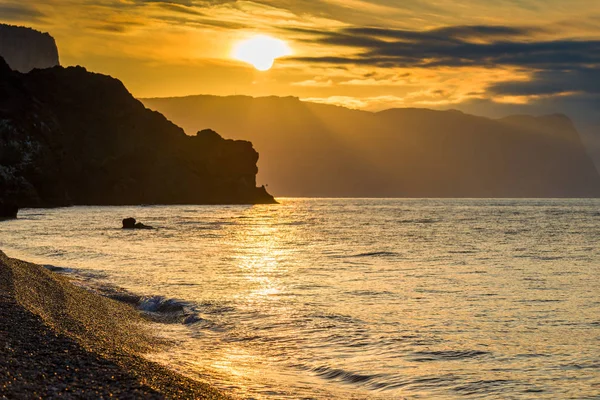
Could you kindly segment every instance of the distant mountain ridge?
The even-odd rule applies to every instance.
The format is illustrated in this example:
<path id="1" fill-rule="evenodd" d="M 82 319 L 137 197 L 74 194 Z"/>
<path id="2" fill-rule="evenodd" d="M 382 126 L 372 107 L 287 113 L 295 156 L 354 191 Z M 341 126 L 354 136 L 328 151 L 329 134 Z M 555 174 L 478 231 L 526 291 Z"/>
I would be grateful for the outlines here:
<path id="1" fill-rule="evenodd" d="M 273 97 L 255 98 L 244 96 L 221 97 L 200 95 L 177 98 L 141 99 L 147 107 L 159 111 L 189 132 L 208 127 L 231 137 L 250 139 L 262 152 L 260 181 L 268 184 L 271 192 L 279 196 L 352 197 L 600 197 L 600 177 L 588 155 L 572 122 L 564 114 L 539 117 L 515 116 L 496 120 L 465 114 L 459 111 L 437 111 L 425 109 L 393 109 L 375 113 L 301 101 L 293 97 Z"/>
<path id="2" fill-rule="evenodd" d="M 30 28 L 0 24 L 0 54 L 12 69 L 21 72 L 26 73 L 36 68 L 44 69 L 60 65 L 58 49 L 54 38 L 47 33 L 43 33 Z"/>
<path id="3" fill-rule="evenodd" d="M 91 73 L 81 67 L 37 69 L 25 74 L 13 71 L 0 56 L 0 206 L 6 207 L 6 216 L 12 216 L 13 204 L 22 207 L 45 207 L 79 205 L 198 204 L 250 204 L 275 202 L 265 189 L 256 187 L 257 162 L 259 157 L 250 142 L 226 140 L 210 129 L 190 136 L 159 113 L 147 109 L 131 95 L 120 81 L 108 76 Z"/>

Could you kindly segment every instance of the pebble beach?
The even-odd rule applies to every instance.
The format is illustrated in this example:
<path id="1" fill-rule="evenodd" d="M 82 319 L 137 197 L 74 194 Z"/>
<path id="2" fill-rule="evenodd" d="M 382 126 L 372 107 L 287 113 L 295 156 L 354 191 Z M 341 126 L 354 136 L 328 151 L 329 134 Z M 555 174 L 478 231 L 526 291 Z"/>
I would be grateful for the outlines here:
<path id="1" fill-rule="evenodd" d="M 10 258 L 0 251 L 0 350 L 0 399 L 69 398 L 225 399 L 229 398 L 207 384 L 186 378 L 143 358 L 143 354 L 170 345 L 151 336 L 142 317 L 133 308 L 75 286 L 65 277 L 48 271 L 41 266 Z"/>

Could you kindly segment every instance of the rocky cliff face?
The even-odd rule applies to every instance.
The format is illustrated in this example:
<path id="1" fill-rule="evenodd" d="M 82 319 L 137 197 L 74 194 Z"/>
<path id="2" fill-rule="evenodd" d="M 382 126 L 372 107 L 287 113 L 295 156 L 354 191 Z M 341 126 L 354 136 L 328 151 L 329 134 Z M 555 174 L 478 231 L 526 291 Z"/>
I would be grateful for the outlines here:
<path id="1" fill-rule="evenodd" d="M 80 67 L 66 68 L 56 67 L 23 74 L 13 71 L 1 60 L 0 65 L 0 204 L 16 204 L 21 207 L 34 207 L 78 205 L 171 204 L 236 204 L 271 203 L 275 200 L 262 188 L 256 188 L 256 179 L 258 155 L 250 142 L 225 140 L 213 131 L 204 131 L 190 137 L 159 113 L 148 110 L 128 92 L 121 82 L 108 76 L 91 73 Z"/>
<path id="2" fill-rule="evenodd" d="M 192 96 L 183 98 L 142 100 L 147 106 L 159 111 L 188 131 L 199 124 L 234 138 L 239 132 L 261 149 L 261 157 L 259 181 L 269 183 L 269 189 L 280 196 L 336 197 L 600 197 L 600 179 L 572 122 L 565 115 L 553 115 L 542 117 L 518 116 L 497 120 L 470 115 L 457 111 L 437 111 L 422 109 L 397 109 L 374 113 L 300 101 L 295 98 L 268 98 Z"/>
<path id="3" fill-rule="evenodd" d="M 28 72 L 35 68 L 50 68 L 59 65 L 59 56 L 57 46 L 54 39 L 47 33 L 42 33 L 29 28 L 0 24 L 0 57 L 3 57 L 10 67 L 14 70 L 22 72 Z"/>

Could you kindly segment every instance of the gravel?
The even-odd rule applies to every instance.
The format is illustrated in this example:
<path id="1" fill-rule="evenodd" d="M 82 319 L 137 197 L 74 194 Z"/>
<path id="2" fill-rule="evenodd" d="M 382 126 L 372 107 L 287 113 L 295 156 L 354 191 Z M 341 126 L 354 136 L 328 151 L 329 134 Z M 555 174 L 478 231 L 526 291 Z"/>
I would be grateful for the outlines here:
<path id="1" fill-rule="evenodd" d="M 164 348 L 169 345 L 152 337 L 143 319 L 132 307 L 89 292 L 70 283 L 67 278 L 53 273 L 40 266 L 9 258 L 0 251 L 0 399 L 75 398 L 98 399 L 108 398 L 129 399 L 222 399 L 229 398 L 206 383 L 196 381 L 177 374 L 162 366 L 144 359 L 142 354 Z"/>

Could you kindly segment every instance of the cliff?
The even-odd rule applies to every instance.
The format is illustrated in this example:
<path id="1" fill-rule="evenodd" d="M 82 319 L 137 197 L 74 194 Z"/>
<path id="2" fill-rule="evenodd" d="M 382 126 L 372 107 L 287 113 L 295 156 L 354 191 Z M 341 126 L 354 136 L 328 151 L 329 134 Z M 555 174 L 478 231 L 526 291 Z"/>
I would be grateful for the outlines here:
<path id="1" fill-rule="evenodd" d="M 47 33 L 42 33 L 29 28 L 0 24 L 0 57 L 3 57 L 10 67 L 14 70 L 26 73 L 35 68 L 49 68 L 59 65 L 59 56 L 57 46 L 54 39 Z"/>
<path id="2" fill-rule="evenodd" d="M 128 92 L 121 82 L 108 76 L 91 73 L 81 67 L 37 69 L 25 74 L 12 71 L 2 60 L 0 66 L 0 204 L 16 204 L 21 207 L 36 207 L 80 205 L 173 204 L 236 204 L 271 203 L 275 200 L 262 188 L 256 188 L 258 154 L 250 142 L 225 140 L 213 131 L 204 131 L 190 137 L 159 113 L 148 110 Z"/>
<path id="3" fill-rule="evenodd" d="M 375 113 L 301 101 L 296 98 L 191 96 L 180 98 L 142 100 L 148 107 L 160 111 L 188 131 L 197 126 L 210 127 L 233 138 L 239 131 L 261 149 L 259 182 L 268 183 L 270 191 L 280 196 L 362 197 L 600 197 L 600 178 L 571 121 L 565 115 L 553 115 L 541 117 L 519 116 L 496 120 L 469 115 L 458 111 L 438 111 L 422 109 L 396 109 Z"/>

